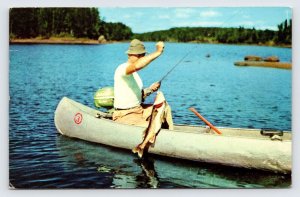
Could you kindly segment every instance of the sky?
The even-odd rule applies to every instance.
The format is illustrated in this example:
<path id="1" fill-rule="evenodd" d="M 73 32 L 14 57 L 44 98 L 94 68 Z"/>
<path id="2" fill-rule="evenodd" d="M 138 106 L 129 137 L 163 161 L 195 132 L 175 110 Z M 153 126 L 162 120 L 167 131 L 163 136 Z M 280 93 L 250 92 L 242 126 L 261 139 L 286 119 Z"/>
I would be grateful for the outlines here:
<path id="1" fill-rule="evenodd" d="M 134 33 L 140 33 L 159 30 L 165 30 L 174 27 L 236 27 L 252 28 L 266 30 L 264 29 L 277 30 L 277 26 L 286 19 L 290 19 L 292 16 L 292 9 L 288 7 L 176 7 L 104 7 L 99 9 L 101 19 L 107 22 L 121 22 L 130 27 Z"/>

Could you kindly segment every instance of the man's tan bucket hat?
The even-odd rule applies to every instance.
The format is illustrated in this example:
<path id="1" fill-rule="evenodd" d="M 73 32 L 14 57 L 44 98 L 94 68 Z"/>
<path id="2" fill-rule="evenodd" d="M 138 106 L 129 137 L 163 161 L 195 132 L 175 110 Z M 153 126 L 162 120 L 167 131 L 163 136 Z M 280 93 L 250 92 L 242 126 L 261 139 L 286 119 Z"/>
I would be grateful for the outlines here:
<path id="1" fill-rule="evenodd" d="M 133 39 L 130 43 L 129 49 L 125 52 L 128 54 L 133 54 L 135 55 L 142 54 L 146 53 L 145 47 L 143 43 L 142 41 L 141 43 L 141 41 L 137 39 Z"/>

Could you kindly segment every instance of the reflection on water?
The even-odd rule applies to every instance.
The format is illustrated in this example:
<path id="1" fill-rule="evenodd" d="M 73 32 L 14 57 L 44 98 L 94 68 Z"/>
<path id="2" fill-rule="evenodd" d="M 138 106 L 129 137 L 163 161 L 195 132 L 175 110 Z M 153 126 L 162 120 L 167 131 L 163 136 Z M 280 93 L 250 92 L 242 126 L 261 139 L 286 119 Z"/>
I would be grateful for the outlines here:
<path id="1" fill-rule="evenodd" d="M 291 179 L 290 175 L 274 174 L 274 173 L 236 168 L 210 164 L 200 163 L 161 157 L 152 155 L 145 159 L 139 159 L 129 151 L 100 145 L 75 139 L 71 139 L 63 136 L 57 136 L 57 146 L 60 156 L 64 161 L 64 167 L 67 171 L 70 167 L 74 170 L 93 169 L 97 176 L 104 178 L 107 182 L 111 183 L 110 188 L 224 188 L 251 188 L 274 187 L 289 187 Z M 93 189 L 98 187 L 94 185 L 84 186 Z M 74 179 L 73 181 L 80 181 L 84 185 L 84 180 L 78 180 Z M 90 180 L 93 177 L 86 177 L 86 180 Z"/>
<path id="2" fill-rule="evenodd" d="M 137 170 L 141 172 L 140 173 L 136 172 L 128 172 L 118 169 L 120 170 L 114 170 L 102 165 L 98 167 L 97 171 L 100 173 L 106 173 L 111 172 L 114 174 L 112 182 L 112 188 L 158 188 L 159 186 L 159 181 L 156 172 L 154 168 L 154 162 L 153 160 L 145 159 L 135 159 L 134 158 L 133 163 L 137 163 L 135 164 L 141 168 Z M 124 165 L 123 168 L 125 167 Z"/>
<path id="3" fill-rule="evenodd" d="M 143 178 L 143 177 L 147 178 L 145 182 L 152 188 L 158 188 L 159 180 L 157 174 L 155 170 L 154 164 L 154 160 L 152 158 L 146 157 L 147 158 L 140 159 L 136 159 L 135 162 L 136 163 L 141 167 L 142 171 L 141 177 Z"/>

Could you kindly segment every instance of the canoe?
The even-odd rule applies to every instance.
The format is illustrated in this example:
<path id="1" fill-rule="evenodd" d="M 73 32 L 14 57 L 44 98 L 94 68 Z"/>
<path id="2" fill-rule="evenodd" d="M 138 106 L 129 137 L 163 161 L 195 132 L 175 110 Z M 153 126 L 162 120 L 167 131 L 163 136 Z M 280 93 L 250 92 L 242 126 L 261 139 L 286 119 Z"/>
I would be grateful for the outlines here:
<path id="1" fill-rule="evenodd" d="M 292 136 L 291 132 L 284 131 L 282 136 L 276 135 L 277 140 L 271 140 L 270 136 L 266 135 L 261 135 L 261 130 L 257 129 L 228 128 L 222 127 L 217 128 L 223 133 L 219 135 L 213 132 L 209 127 L 188 125 L 175 125 L 174 130 L 162 129 L 156 139 L 155 146 L 149 148 L 149 153 L 170 157 L 195 161 L 212 163 L 252 169 L 257 169 L 283 173 L 291 173 L 291 163 Z M 54 119 L 55 125 L 59 133 L 66 136 L 119 148 L 130 150 L 142 141 L 142 135 L 145 128 L 143 127 L 118 123 L 106 118 L 98 118 L 97 114 L 105 115 L 105 113 L 89 107 L 63 96 L 56 109 Z"/>
<path id="2" fill-rule="evenodd" d="M 235 62 L 234 65 L 237 66 L 248 66 L 265 67 L 277 68 L 286 69 L 292 69 L 292 64 L 288 62 L 277 62 L 261 61 L 241 61 L 239 62 Z"/>

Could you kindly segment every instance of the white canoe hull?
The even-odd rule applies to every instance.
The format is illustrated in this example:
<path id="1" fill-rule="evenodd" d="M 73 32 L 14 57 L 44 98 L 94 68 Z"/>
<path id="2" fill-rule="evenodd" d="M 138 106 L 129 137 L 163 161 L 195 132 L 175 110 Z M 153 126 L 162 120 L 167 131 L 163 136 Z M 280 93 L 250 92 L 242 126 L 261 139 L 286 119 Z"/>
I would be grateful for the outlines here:
<path id="1" fill-rule="evenodd" d="M 175 126 L 175 130 L 162 129 L 158 136 L 154 147 L 149 148 L 150 153 L 171 157 L 204 162 L 216 163 L 224 165 L 255 169 L 259 169 L 284 173 L 291 173 L 291 158 L 292 148 L 291 133 L 285 133 L 281 141 L 273 141 L 267 136 L 260 135 L 260 130 L 250 129 L 224 128 L 217 128 L 223 133 L 222 135 L 214 134 L 207 128 L 199 126 Z M 142 135 L 145 128 L 136 126 L 122 124 L 103 118 L 96 118 L 95 115 L 100 112 L 65 97 L 59 103 L 55 112 L 55 125 L 59 132 L 63 135 L 88 141 L 130 150 L 142 141 Z"/>

